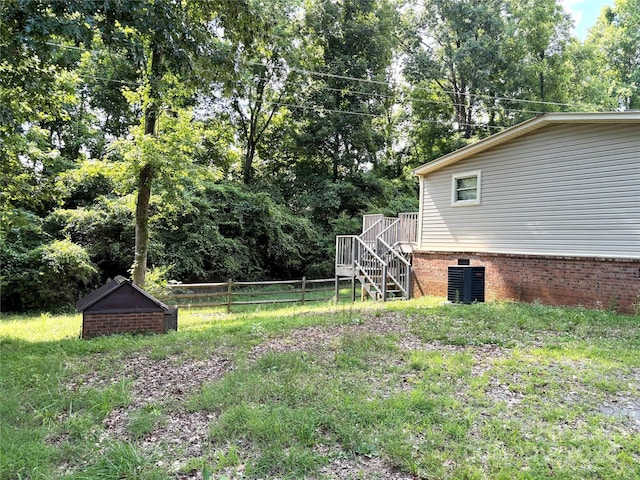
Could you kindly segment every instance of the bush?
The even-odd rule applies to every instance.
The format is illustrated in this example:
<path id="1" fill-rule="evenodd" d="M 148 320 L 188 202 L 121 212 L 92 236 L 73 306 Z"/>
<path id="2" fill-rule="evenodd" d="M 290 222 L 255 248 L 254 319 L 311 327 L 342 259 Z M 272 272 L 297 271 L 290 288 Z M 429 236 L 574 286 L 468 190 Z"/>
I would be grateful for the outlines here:
<path id="1" fill-rule="evenodd" d="M 93 263 L 98 267 L 102 279 L 112 278 L 118 275 L 124 275 L 130 269 L 133 259 L 134 233 L 134 224 L 133 213 L 129 197 L 110 199 L 106 197 L 98 197 L 92 205 L 73 209 L 57 209 L 46 218 L 43 225 L 44 230 L 53 238 L 60 240 L 67 238 L 86 249 Z"/>
<path id="2" fill-rule="evenodd" d="M 87 252 L 83 247 L 68 240 L 56 240 L 38 249 L 41 253 L 40 257 L 41 267 L 39 273 L 39 281 L 34 288 L 40 300 L 40 304 L 49 308 L 66 306 L 75 303 L 82 294 L 86 292 L 88 287 L 96 277 L 97 269 L 92 263 Z"/>
<path id="3" fill-rule="evenodd" d="M 229 278 L 249 280 L 298 278 L 307 273 L 307 267 L 317 261 L 322 242 L 319 234 L 308 219 L 293 214 L 284 206 L 278 204 L 265 192 L 255 193 L 240 185 L 208 183 L 205 188 L 182 209 L 166 211 L 161 215 L 156 215 L 153 220 L 150 262 L 153 266 L 172 265 L 171 277 L 181 281 L 223 281 Z"/>
<path id="4" fill-rule="evenodd" d="M 2 265 L 2 273 L 0 277 L 1 307 L 3 311 L 49 310 L 72 305 L 80 296 L 86 292 L 96 278 L 97 271 L 84 248 L 68 240 L 57 240 L 45 243 L 47 238 L 40 228 L 38 221 L 24 225 L 15 224 L 3 233 L 3 246 L 0 258 Z"/>

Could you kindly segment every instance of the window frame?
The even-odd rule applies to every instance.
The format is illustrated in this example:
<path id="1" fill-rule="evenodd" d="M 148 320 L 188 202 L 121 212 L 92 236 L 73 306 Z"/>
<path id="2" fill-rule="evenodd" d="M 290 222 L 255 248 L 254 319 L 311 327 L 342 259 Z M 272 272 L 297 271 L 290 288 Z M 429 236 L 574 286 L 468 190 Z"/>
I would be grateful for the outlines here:
<path id="1" fill-rule="evenodd" d="M 473 206 L 481 204 L 481 185 L 482 171 L 478 170 L 452 174 L 451 205 L 455 207 L 462 206 Z M 460 190 L 458 187 L 458 180 L 466 178 L 473 178 L 476 177 L 476 185 L 475 189 L 476 193 L 476 198 L 467 200 L 462 200 L 458 199 L 458 194 Z"/>

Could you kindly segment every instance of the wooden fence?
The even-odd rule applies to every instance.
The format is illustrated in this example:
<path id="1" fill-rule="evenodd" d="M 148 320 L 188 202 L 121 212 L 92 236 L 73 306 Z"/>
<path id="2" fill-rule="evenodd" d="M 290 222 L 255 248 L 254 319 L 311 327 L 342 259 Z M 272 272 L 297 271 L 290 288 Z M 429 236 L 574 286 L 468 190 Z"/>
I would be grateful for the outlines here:
<path id="1" fill-rule="evenodd" d="M 311 280 L 304 277 L 299 280 L 252 282 L 238 282 L 230 279 L 226 282 L 216 283 L 182 284 L 168 284 L 166 294 L 158 297 L 164 302 L 184 308 L 201 307 L 226 307 L 227 312 L 231 312 L 233 305 L 257 305 L 291 303 L 305 304 L 307 302 L 335 300 L 336 278 Z M 340 280 L 338 287 L 344 282 L 344 286 L 351 288 L 351 281 Z"/>

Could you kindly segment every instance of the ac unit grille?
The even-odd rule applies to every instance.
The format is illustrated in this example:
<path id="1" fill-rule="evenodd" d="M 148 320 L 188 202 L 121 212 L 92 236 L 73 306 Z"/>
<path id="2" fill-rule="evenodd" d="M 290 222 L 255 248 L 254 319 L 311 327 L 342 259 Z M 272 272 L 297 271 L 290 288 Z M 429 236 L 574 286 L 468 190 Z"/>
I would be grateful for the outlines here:
<path id="1" fill-rule="evenodd" d="M 485 302 L 485 266 L 448 266 L 448 291 L 447 296 L 449 302 L 456 303 L 464 303 Z"/>

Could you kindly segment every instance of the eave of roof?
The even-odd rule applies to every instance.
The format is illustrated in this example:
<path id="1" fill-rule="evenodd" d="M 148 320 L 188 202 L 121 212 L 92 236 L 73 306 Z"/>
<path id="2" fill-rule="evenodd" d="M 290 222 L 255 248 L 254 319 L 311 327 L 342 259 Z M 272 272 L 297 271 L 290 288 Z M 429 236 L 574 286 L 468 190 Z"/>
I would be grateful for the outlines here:
<path id="1" fill-rule="evenodd" d="M 530 119 L 510 128 L 469 145 L 412 170 L 415 175 L 422 176 L 463 160 L 488 149 L 505 143 L 533 131 L 552 124 L 576 123 L 640 123 L 640 111 L 627 111 L 623 112 L 589 113 L 548 113 Z"/>

